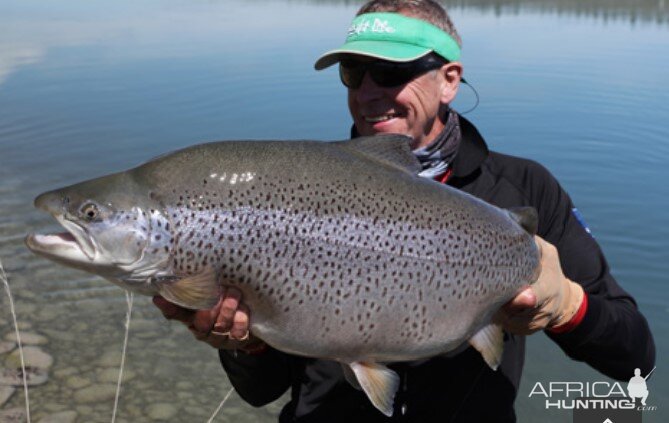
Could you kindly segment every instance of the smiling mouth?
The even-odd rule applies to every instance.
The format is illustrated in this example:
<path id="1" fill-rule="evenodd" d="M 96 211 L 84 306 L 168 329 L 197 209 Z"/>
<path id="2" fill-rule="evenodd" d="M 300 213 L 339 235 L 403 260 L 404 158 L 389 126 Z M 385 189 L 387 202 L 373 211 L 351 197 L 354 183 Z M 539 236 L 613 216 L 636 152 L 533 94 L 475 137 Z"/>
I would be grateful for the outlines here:
<path id="1" fill-rule="evenodd" d="M 364 118 L 366 122 L 371 123 L 377 123 L 387 121 L 400 116 L 398 113 L 388 113 L 390 114 L 386 114 L 374 116 L 365 116 Z"/>

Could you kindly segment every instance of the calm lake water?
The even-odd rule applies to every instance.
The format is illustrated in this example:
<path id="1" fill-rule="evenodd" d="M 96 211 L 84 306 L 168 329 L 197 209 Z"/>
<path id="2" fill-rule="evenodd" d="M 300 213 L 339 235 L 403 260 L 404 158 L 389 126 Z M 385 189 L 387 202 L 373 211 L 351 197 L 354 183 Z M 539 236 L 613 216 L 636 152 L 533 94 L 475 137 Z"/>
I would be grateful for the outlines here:
<path id="1" fill-rule="evenodd" d="M 349 134 L 350 120 L 335 68 L 315 73 L 312 63 L 321 53 L 340 44 L 359 1 L 232 1 L 155 0 L 138 2 L 0 0 L 0 258 L 8 273 L 22 329 L 48 337 L 48 343 L 39 347 L 54 358 L 47 383 L 30 389 L 33 420 L 58 412 L 75 411 L 79 422 L 109 421 L 124 330 L 125 298 L 123 291 L 94 277 L 56 265 L 29 253 L 21 241 L 28 231 L 56 230 L 55 222 L 32 208 L 32 198 L 45 190 L 135 165 L 160 153 L 198 142 L 220 139 L 344 139 Z M 669 422 L 669 289 L 669 214 L 669 8 L 664 1 L 497 1 L 447 2 L 464 41 L 465 75 L 480 94 L 480 104 L 468 115 L 494 149 L 535 159 L 547 166 L 565 186 L 601 244 L 621 285 L 635 296 L 654 333 L 658 350 L 657 370 L 649 381 L 649 403 L 659 408 L 644 415 L 644 422 Z M 213 350 L 196 342 L 182 326 L 166 322 L 147 298 L 135 298 L 126 368 L 117 421 L 150 421 L 161 417 L 173 421 L 207 421 L 230 387 Z M 520 421 L 571 421 L 571 414 L 561 410 L 545 412 L 543 399 L 527 396 L 536 382 L 609 380 L 584 365 L 571 361 L 543 334 L 531 336 L 517 408 Z M 284 399 L 264 409 L 253 409 L 234 394 L 214 421 L 274 422 Z M 12 331 L 7 297 L 0 293 L 0 339 Z M 472 90 L 464 86 L 454 107 L 464 112 L 476 102 Z M 15 392 L 3 409 L 23 406 L 22 392 Z"/>

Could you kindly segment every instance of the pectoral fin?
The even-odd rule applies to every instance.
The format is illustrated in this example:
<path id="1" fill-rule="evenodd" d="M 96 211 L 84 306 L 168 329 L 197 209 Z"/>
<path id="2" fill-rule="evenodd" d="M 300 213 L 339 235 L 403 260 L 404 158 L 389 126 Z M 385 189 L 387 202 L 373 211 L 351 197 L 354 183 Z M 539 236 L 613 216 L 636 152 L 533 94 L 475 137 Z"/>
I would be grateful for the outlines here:
<path id="1" fill-rule="evenodd" d="M 157 288 L 161 296 L 173 303 L 191 309 L 209 309 L 216 305 L 219 299 L 221 292 L 221 288 L 218 282 L 216 272 L 210 268 L 206 268 L 203 272 L 173 281 L 156 281 Z"/>
<path id="2" fill-rule="evenodd" d="M 396 373 L 382 364 L 372 363 L 352 362 L 349 365 L 361 387 L 375 407 L 388 417 L 392 416 L 393 412 L 393 404 L 395 394 L 399 387 L 400 379 Z"/>
<path id="3" fill-rule="evenodd" d="M 503 351 L 504 334 L 501 327 L 495 324 L 491 324 L 484 327 L 471 338 L 469 342 L 474 348 L 480 352 L 488 366 L 495 370 L 496 370 L 501 362 Z"/>
<path id="4" fill-rule="evenodd" d="M 358 390 L 362 390 L 362 388 L 358 382 L 357 378 L 355 374 L 349 365 L 342 363 L 341 365 L 345 378 L 349 384 Z"/>

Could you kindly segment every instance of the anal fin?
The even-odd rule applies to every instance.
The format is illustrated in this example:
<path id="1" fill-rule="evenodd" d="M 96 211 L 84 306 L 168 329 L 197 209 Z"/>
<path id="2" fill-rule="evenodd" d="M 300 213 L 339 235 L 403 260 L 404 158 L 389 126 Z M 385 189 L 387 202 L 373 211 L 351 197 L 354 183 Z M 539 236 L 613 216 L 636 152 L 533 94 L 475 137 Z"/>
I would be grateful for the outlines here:
<path id="1" fill-rule="evenodd" d="M 206 268 L 203 272 L 173 281 L 156 281 L 158 291 L 164 298 L 173 303 L 191 309 L 209 309 L 216 305 L 219 299 L 221 292 L 221 288 L 218 282 L 216 272 L 210 268 Z"/>
<path id="2" fill-rule="evenodd" d="M 480 352 L 488 366 L 496 371 L 502 359 L 504 336 L 501 326 L 494 324 L 489 324 L 476 333 L 469 341 L 469 342 L 474 348 Z"/>
<path id="3" fill-rule="evenodd" d="M 392 370 L 381 364 L 368 362 L 354 362 L 349 365 L 360 385 L 374 406 L 384 414 L 389 417 L 393 415 L 393 404 L 395 395 L 399 387 L 400 379 L 398 375 Z"/>
<path id="4" fill-rule="evenodd" d="M 349 383 L 353 387 L 358 390 L 362 390 L 362 388 L 359 383 L 357 379 L 357 377 L 353 371 L 350 366 L 344 363 L 341 363 L 341 365 L 345 378 Z"/>

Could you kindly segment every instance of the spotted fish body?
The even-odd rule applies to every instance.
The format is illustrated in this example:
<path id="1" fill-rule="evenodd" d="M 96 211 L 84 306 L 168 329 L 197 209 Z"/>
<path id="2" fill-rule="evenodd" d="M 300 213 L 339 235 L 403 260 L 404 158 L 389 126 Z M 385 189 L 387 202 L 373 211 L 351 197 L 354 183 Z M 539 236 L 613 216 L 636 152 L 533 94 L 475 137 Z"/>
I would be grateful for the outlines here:
<path id="1" fill-rule="evenodd" d="M 392 395 L 396 386 L 396 374 L 378 363 L 414 360 L 449 352 L 482 333 L 474 343 L 493 367 L 499 360 L 501 338 L 486 329 L 497 309 L 536 277 L 539 256 L 531 234 L 518 224 L 517 216 L 447 186 L 416 176 L 418 166 L 404 137 L 384 136 L 329 143 L 310 141 L 231 141 L 199 145 L 160 157 L 135 169 L 44 194 L 35 203 L 57 215 L 61 204 L 90 201 L 126 210 L 126 219 L 145 223 L 132 229 L 147 239 L 137 243 L 143 247 L 139 269 L 110 275 L 86 265 L 68 264 L 98 273 L 129 289 L 160 294 L 181 305 L 197 308 L 213 305 L 219 285 L 238 287 L 251 311 L 251 332 L 279 350 L 300 355 L 332 359 L 346 363 L 376 406 L 387 414 L 392 413 Z M 379 374 L 390 392 L 376 392 L 368 378 Z M 49 256 L 34 238 L 27 240 L 33 251 Z"/>

